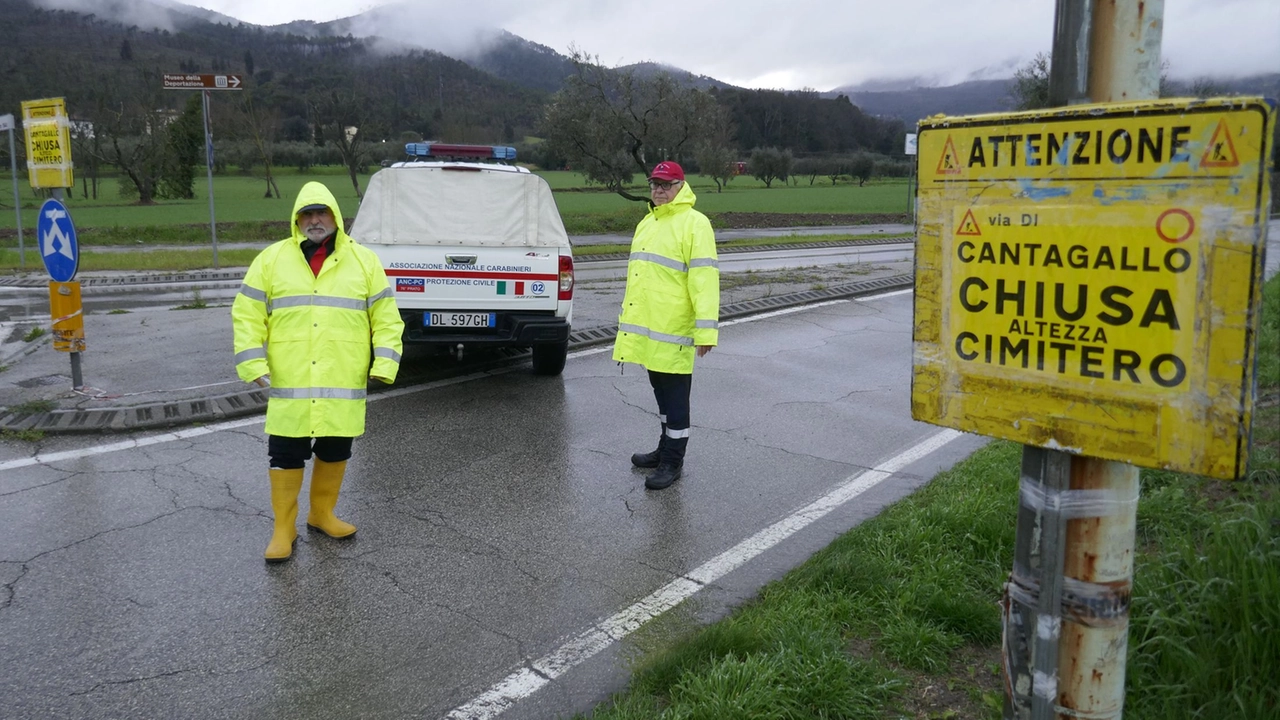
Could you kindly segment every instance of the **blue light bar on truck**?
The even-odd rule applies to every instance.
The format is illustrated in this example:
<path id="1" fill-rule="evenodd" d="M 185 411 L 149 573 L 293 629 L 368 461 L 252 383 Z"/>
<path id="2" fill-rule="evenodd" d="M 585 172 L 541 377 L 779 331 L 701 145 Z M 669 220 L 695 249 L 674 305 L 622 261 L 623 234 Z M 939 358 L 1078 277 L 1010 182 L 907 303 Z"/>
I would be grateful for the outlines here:
<path id="1" fill-rule="evenodd" d="M 494 146 L 450 144 L 431 142 L 407 143 L 405 147 L 406 155 L 422 158 L 461 158 L 492 159 L 508 161 L 513 161 L 517 158 L 515 148 L 507 146 Z"/>

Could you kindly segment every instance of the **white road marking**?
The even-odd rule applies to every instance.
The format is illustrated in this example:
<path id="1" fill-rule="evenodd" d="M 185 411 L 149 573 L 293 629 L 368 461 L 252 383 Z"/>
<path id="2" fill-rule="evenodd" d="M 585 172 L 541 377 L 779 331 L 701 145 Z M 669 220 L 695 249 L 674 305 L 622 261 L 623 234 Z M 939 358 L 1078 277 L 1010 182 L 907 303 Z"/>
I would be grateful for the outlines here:
<path id="1" fill-rule="evenodd" d="M 495 717 L 557 678 L 696 593 L 707 584 L 712 583 L 892 476 L 896 472 L 927 456 L 963 434 L 955 430 L 947 429 L 936 433 L 909 449 L 871 469 L 850 476 L 830 492 L 744 540 L 683 576 L 677 577 L 648 596 L 612 615 L 602 619 L 570 639 L 554 651 L 518 669 L 477 697 L 453 710 L 445 717 L 449 720 L 487 720 Z"/>
<path id="2" fill-rule="evenodd" d="M 265 416 L 259 415 L 184 430 L 78 449 L 36 455 L 32 457 L 0 462 L 0 471 L 51 463 L 140 448 L 164 443 L 190 439 L 215 433 L 265 423 Z M 502 368 L 494 370 L 476 373 L 378 393 L 366 398 L 369 403 L 470 381 L 481 378 L 510 372 L 513 368 Z"/>
<path id="3" fill-rule="evenodd" d="M 912 287 L 907 289 L 899 290 L 876 295 L 866 296 L 855 298 L 854 300 L 858 302 L 862 302 L 907 294 L 911 294 L 915 291 Z"/>
<path id="4" fill-rule="evenodd" d="M 139 448 L 163 443 L 192 438 L 264 422 L 265 418 L 256 417 L 225 422 L 171 433 L 166 433 L 97 446 L 58 452 L 41 454 L 28 458 L 0 462 L 0 471 L 76 459 L 83 457 Z"/>
<path id="5" fill-rule="evenodd" d="M 733 320 L 726 321 L 719 324 L 720 328 L 772 318 L 812 309 L 846 303 L 850 301 L 843 299 L 816 303 L 778 310 Z"/>

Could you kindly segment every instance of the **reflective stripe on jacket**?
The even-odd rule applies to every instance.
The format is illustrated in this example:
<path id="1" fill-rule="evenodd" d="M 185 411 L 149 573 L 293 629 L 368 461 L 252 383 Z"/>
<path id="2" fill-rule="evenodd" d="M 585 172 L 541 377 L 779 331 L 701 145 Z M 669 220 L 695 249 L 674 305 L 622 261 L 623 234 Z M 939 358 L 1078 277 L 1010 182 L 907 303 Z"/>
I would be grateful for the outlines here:
<path id="1" fill-rule="evenodd" d="M 265 432 L 286 437 L 332 436 L 355 437 L 364 433 L 366 387 L 371 375 L 391 381 L 397 376 L 402 348 L 403 323 L 381 263 L 373 252 L 355 243 L 345 234 L 338 204 L 328 189 L 318 182 L 308 182 L 300 192 L 291 217 L 292 236 L 266 248 L 254 260 L 232 305 L 235 359 L 238 376 L 247 383 L 269 373 L 271 379 Z M 320 203 L 331 208 L 338 228 L 333 253 L 326 258 L 318 275 L 313 273 L 300 247 L 305 237 L 293 221 L 300 207 Z"/>
<path id="2" fill-rule="evenodd" d="M 638 363 L 651 371 L 692 374 L 696 346 L 718 344 L 719 290 L 718 261 L 713 231 L 707 217 L 692 208 L 697 198 L 688 184 L 683 183 L 675 198 L 665 205 L 654 207 L 638 226 L 632 242 L 626 285 L 613 356 L 616 361 Z"/>

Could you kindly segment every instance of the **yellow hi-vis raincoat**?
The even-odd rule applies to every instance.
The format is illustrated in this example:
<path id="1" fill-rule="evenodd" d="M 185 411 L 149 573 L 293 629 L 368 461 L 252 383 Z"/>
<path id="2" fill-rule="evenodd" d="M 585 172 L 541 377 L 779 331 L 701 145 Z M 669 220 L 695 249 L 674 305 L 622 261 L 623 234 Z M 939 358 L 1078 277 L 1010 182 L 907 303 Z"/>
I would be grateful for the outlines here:
<path id="1" fill-rule="evenodd" d="M 269 373 L 271 382 L 265 431 L 269 434 L 290 437 L 355 437 L 364 433 L 366 390 L 370 376 L 392 382 L 397 375 L 402 349 L 403 323 L 379 257 L 346 235 L 339 207 L 332 193 L 319 182 L 309 182 L 300 190 L 290 220 L 292 236 L 271 245 L 254 258 L 232 307 L 235 359 L 238 376 L 247 383 Z M 326 257 L 318 275 L 314 275 L 300 247 L 305 237 L 294 222 L 301 207 L 322 203 L 332 210 L 337 226 L 333 252 Z"/>
<path id="2" fill-rule="evenodd" d="M 667 373 L 692 374 L 696 346 L 715 346 L 718 342 L 719 290 L 718 260 L 712 228 L 706 216 L 692 208 L 697 198 L 687 183 L 682 183 L 680 190 L 670 202 L 653 208 L 638 225 L 633 239 L 627 271 L 627 280 L 613 356 L 614 360 L 639 364 L 650 370 Z"/>

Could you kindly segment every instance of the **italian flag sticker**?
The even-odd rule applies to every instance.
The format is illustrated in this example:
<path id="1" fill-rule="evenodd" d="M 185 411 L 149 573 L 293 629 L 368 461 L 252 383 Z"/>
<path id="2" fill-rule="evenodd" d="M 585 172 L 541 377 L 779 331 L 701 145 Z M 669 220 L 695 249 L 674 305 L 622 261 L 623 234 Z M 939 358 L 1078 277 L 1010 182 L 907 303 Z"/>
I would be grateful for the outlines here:
<path id="1" fill-rule="evenodd" d="M 497 281 L 497 295 L 509 295 L 507 294 L 521 295 L 525 294 L 525 282 Z"/>

